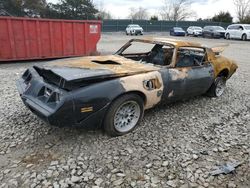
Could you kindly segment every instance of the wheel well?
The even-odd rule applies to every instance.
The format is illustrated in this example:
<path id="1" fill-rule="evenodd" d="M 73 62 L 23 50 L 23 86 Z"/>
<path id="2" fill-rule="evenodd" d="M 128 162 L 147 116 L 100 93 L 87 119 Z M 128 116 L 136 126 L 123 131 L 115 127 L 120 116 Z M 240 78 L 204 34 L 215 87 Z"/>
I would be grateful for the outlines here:
<path id="1" fill-rule="evenodd" d="M 219 76 L 223 76 L 227 78 L 229 75 L 229 71 L 226 69 L 221 70 L 223 71 L 219 71 L 221 72 L 217 75 Z"/>
<path id="2" fill-rule="evenodd" d="M 127 92 L 117 96 L 117 97 L 113 99 L 113 101 L 124 95 L 131 94 L 135 94 L 139 96 L 143 99 L 145 105 L 146 103 L 146 95 L 143 93 L 139 91 L 130 91 L 128 92 Z"/>
<path id="3" fill-rule="evenodd" d="M 242 35 L 242 39 L 244 35 L 246 36 L 248 34 L 244 33 Z"/>

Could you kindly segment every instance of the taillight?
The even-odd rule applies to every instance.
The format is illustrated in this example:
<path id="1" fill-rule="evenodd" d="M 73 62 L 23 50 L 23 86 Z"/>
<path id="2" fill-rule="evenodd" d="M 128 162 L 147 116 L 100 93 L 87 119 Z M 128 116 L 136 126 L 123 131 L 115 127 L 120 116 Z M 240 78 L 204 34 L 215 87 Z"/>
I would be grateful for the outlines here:
<path id="1" fill-rule="evenodd" d="M 47 87 L 43 86 L 38 93 L 38 95 L 36 96 L 41 97 L 44 99 L 42 100 L 48 102 L 46 103 L 59 102 L 60 100 L 60 94 Z"/>

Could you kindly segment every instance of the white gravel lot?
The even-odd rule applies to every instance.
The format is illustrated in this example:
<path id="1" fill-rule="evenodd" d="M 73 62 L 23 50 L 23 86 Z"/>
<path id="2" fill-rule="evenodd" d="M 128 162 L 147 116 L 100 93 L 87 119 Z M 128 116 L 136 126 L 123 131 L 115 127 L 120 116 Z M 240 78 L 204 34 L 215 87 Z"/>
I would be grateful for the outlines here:
<path id="1" fill-rule="evenodd" d="M 183 188 L 196 187 L 244 187 L 250 187 L 250 42 L 234 41 L 228 41 L 221 39 L 209 39 L 186 37 L 181 39 L 200 42 L 209 46 L 214 46 L 224 43 L 230 43 L 229 47 L 225 50 L 224 55 L 237 61 L 239 68 L 235 75 L 228 81 L 226 91 L 222 97 L 214 99 L 202 96 L 168 105 L 163 104 L 146 112 L 144 119 L 137 130 L 125 136 L 113 138 L 106 135 L 100 130 L 94 131 L 72 128 L 60 128 L 52 127 L 44 123 L 29 111 L 23 104 L 16 89 L 15 82 L 28 67 L 40 62 L 20 62 L 9 64 L 0 64 L 0 181 L 0 187 L 89 187 L 179 187 Z M 103 35 L 98 47 L 99 51 L 104 54 L 113 53 L 132 36 L 126 36 L 122 33 L 109 33 Z M 235 161 L 242 163 L 236 169 L 235 173 L 213 177 L 209 174 L 216 166 Z M 164 35 L 164 33 L 150 33 L 150 35 Z"/>

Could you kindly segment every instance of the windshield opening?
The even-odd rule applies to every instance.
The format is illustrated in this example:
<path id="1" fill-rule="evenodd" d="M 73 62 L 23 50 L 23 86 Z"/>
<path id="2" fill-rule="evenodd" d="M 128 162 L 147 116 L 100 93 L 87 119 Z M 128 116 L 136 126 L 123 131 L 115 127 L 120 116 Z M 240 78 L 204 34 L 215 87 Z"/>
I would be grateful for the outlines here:
<path id="1" fill-rule="evenodd" d="M 128 43 L 117 52 L 116 54 L 133 60 L 139 63 L 166 66 L 171 64 L 172 62 L 172 58 L 174 50 L 174 46 L 170 45 L 157 44 L 153 43 L 137 41 L 133 41 Z"/>

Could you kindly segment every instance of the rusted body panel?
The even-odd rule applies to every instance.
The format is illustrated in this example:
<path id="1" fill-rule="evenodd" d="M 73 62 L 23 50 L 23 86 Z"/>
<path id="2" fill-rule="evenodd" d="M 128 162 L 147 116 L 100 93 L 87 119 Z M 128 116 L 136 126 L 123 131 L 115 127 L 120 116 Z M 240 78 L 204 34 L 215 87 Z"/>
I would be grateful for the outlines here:
<path id="1" fill-rule="evenodd" d="M 129 93 L 135 93 L 144 99 L 144 108 L 149 109 L 163 101 L 170 102 L 206 93 L 214 82 L 218 75 L 227 73 L 226 77 L 228 80 L 237 68 L 235 62 L 217 54 L 221 49 L 212 49 L 202 46 L 201 44 L 164 38 L 146 38 L 144 39 L 132 39 L 113 55 L 86 57 L 71 59 L 54 61 L 43 67 L 34 67 L 27 70 L 17 83 L 18 89 L 24 102 L 33 112 L 46 121 L 53 125 L 64 126 L 69 124 L 78 126 L 101 125 L 103 119 L 111 103 L 122 95 Z M 153 48 L 150 52 L 130 54 L 123 54 L 124 50 L 128 48 L 132 42 L 140 42 L 154 44 Z M 160 62 L 168 64 L 156 64 Z M 172 54 L 171 58 L 168 54 Z"/>

